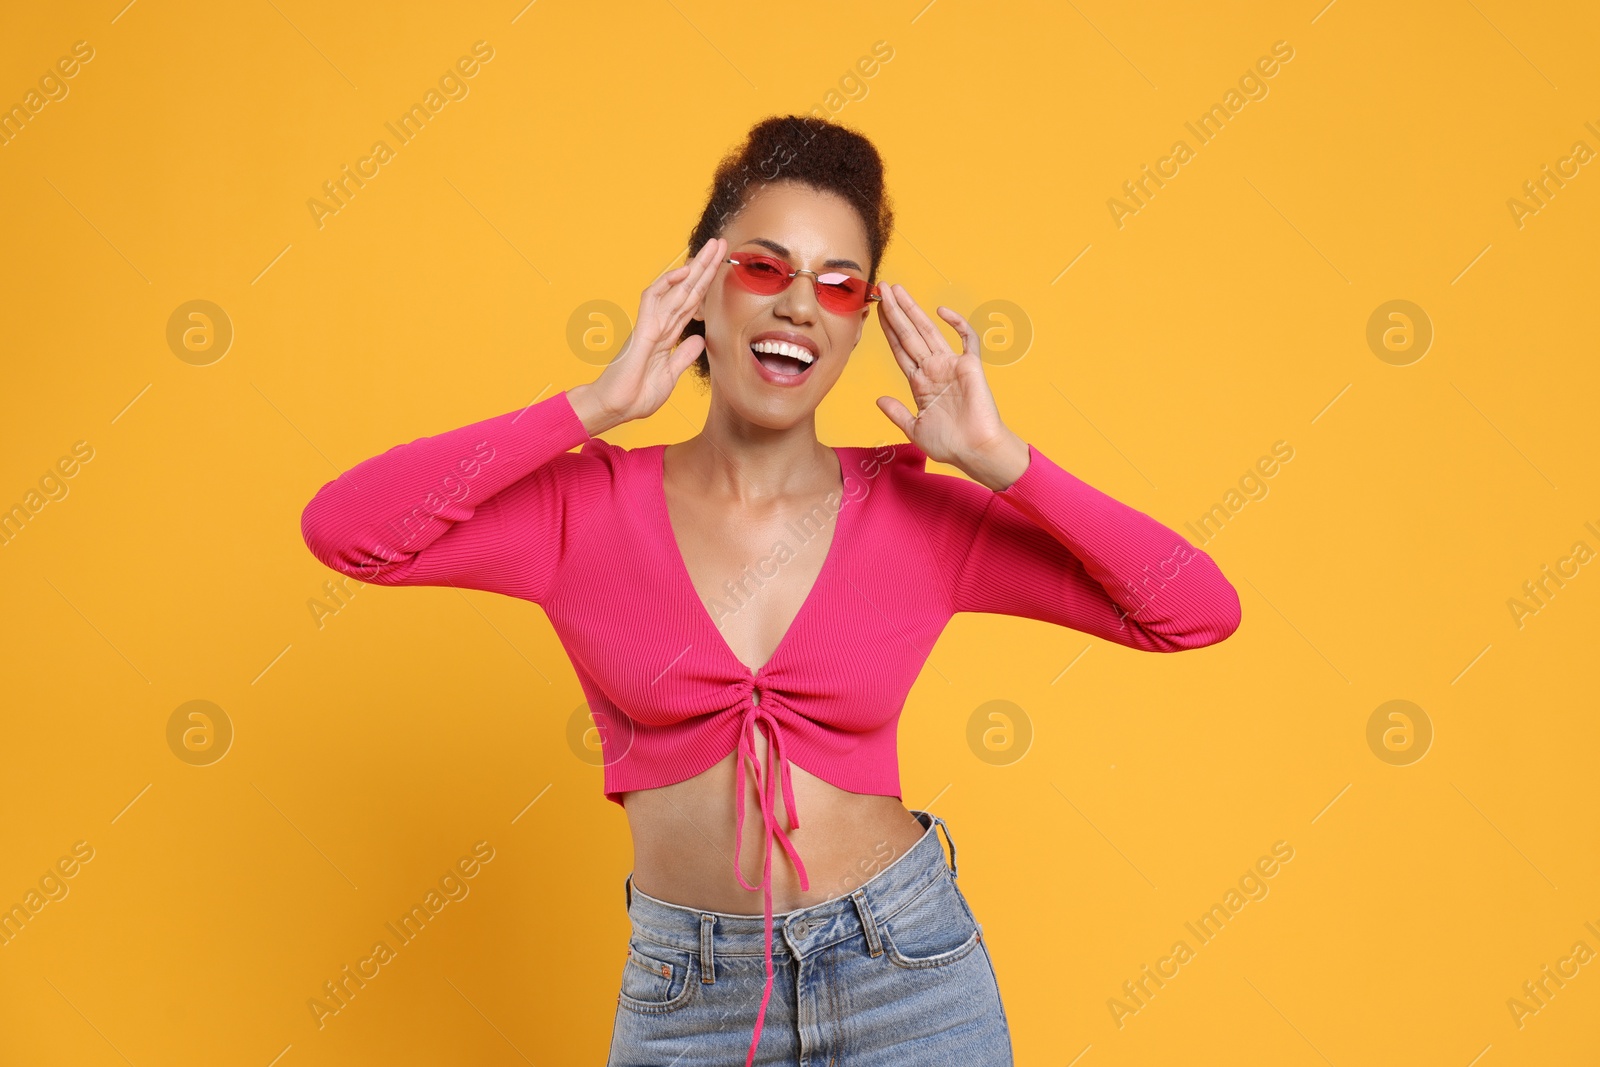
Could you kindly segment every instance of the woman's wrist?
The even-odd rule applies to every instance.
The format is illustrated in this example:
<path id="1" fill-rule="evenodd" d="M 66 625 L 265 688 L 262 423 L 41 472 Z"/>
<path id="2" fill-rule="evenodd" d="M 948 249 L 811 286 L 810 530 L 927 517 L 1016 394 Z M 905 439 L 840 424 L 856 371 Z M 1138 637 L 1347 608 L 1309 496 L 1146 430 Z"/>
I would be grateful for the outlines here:
<path id="1" fill-rule="evenodd" d="M 584 383 L 567 390 L 567 398 L 588 434 L 592 437 L 600 434 L 626 420 L 617 416 L 614 412 L 610 411 L 596 395 L 591 383 Z"/>
<path id="2" fill-rule="evenodd" d="M 1031 455 L 1026 441 L 1007 427 L 979 451 L 965 458 L 959 466 L 971 478 L 996 492 L 1004 491 L 1021 478 L 1030 464 Z"/>

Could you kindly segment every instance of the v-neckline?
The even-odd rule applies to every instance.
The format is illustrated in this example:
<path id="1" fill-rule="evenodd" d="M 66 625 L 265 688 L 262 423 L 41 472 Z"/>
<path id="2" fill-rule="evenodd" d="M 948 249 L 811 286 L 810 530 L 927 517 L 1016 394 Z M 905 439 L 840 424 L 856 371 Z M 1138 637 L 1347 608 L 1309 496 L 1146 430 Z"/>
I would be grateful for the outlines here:
<path id="1" fill-rule="evenodd" d="M 655 478 L 653 488 L 657 516 L 668 552 L 674 559 L 679 580 L 697 607 L 697 614 L 709 628 L 722 654 L 745 672 L 748 680 L 754 680 L 765 674 L 780 658 L 793 635 L 803 622 L 819 590 L 829 578 L 844 534 L 846 502 L 843 492 L 843 484 L 847 478 L 845 458 L 841 447 L 828 445 L 839 463 L 841 484 L 839 508 L 835 514 L 834 530 L 826 555 L 815 579 L 772 653 L 761 667 L 753 670 L 733 651 L 701 599 L 672 526 L 665 485 L 664 443 L 656 446 Z"/>

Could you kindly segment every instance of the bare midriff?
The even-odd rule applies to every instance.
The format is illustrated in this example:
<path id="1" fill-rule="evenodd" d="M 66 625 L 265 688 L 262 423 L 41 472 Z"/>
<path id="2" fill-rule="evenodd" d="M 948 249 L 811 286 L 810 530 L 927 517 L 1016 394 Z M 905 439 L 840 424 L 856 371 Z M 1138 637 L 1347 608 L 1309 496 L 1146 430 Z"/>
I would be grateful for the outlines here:
<path id="1" fill-rule="evenodd" d="M 742 888 L 734 870 L 737 810 L 730 803 L 738 761 L 736 752 L 693 778 L 664 787 L 628 792 L 622 797 L 634 843 L 633 885 L 643 893 L 672 904 L 733 914 L 762 916 L 762 892 Z M 790 771 L 800 826 L 792 829 L 780 796 L 775 817 L 800 855 L 808 877 L 809 890 L 801 890 L 797 873 L 783 848 L 772 848 L 772 905 L 775 914 L 806 907 L 850 893 L 901 856 L 922 837 L 925 829 L 897 797 L 855 793 L 831 785 L 790 761 Z M 760 807 L 754 783 L 746 779 L 743 840 L 738 855 L 746 884 L 760 887 L 765 854 Z M 767 767 L 767 739 L 759 733 L 756 748 L 762 767 Z"/>

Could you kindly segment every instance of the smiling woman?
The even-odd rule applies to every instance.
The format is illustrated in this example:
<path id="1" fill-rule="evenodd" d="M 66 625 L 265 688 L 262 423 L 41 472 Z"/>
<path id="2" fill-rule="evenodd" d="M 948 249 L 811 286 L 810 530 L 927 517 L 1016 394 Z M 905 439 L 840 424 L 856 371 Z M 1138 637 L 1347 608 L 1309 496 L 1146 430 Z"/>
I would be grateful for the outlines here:
<path id="1" fill-rule="evenodd" d="M 1001 613 L 1045 621 L 1148 652 L 1175 652 L 1220 642 L 1240 625 L 1239 596 L 1211 559 L 1164 525 L 1080 481 L 1004 424 L 988 387 L 974 327 L 947 307 L 937 313 L 963 339 L 959 352 L 904 288 L 875 281 L 892 225 L 879 153 L 859 132 L 797 115 L 762 121 L 719 168 L 685 263 L 644 288 L 634 331 L 597 379 L 482 421 L 389 449 L 322 486 L 301 517 L 307 547 L 328 566 L 379 585 L 447 585 L 489 590 L 540 604 L 570 657 L 602 742 L 605 798 L 625 807 L 635 852 L 624 885 L 631 929 L 621 967 L 608 1066 L 815 1063 L 994 1066 L 1012 1063 L 1010 1030 L 981 926 L 957 883 L 956 846 L 942 817 L 903 805 L 896 748 L 899 717 L 932 647 L 957 612 Z M 816 410 L 841 375 L 873 310 L 918 411 L 887 395 L 876 406 L 907 440 L 885 448 L 823 445 L 816 437 Z M 687 441 L 625 449 L 598 435 L 659 411 L 686 370 L 697 361 L 711 394 L 705 427 Z M 818 508 L 829 517 L 780 568 L 766 570 L 737 612 L 716 616 L 715 597 Z M 467 451 L 481 446 L 495 458 L 448 500 L 431 492 Z M 1141 582 L 1168 563 L 1158 596 L 1142 599 Z M 927 471 L 927 460 L 955 466 L 966 478 Z"/>

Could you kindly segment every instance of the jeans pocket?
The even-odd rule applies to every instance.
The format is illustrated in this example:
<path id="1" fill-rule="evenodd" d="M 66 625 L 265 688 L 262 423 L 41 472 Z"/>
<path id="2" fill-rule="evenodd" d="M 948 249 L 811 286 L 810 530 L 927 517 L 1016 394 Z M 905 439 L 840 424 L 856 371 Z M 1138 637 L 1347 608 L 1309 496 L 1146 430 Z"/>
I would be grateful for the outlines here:
<path id="1" fill-rule="evenodd" d="M 646 1014 L 658 1014 L 676 1010 L 690 1001 L 700 983 L 694 974 L 696 953 L 659 944 L 634 935 L 630 938 L 619 991 L 619 1004 L 633 1011 Z"/>
<path id="2" fill-rule="evenodd" d="M 981 929 L 946 871 L 938 876 L 909 903 L 883 921 L 881 931 L 887 955 L 895 965 L 911 968 L 940 967 L 959 961 L 971 953 L 980 943 Z"/>

